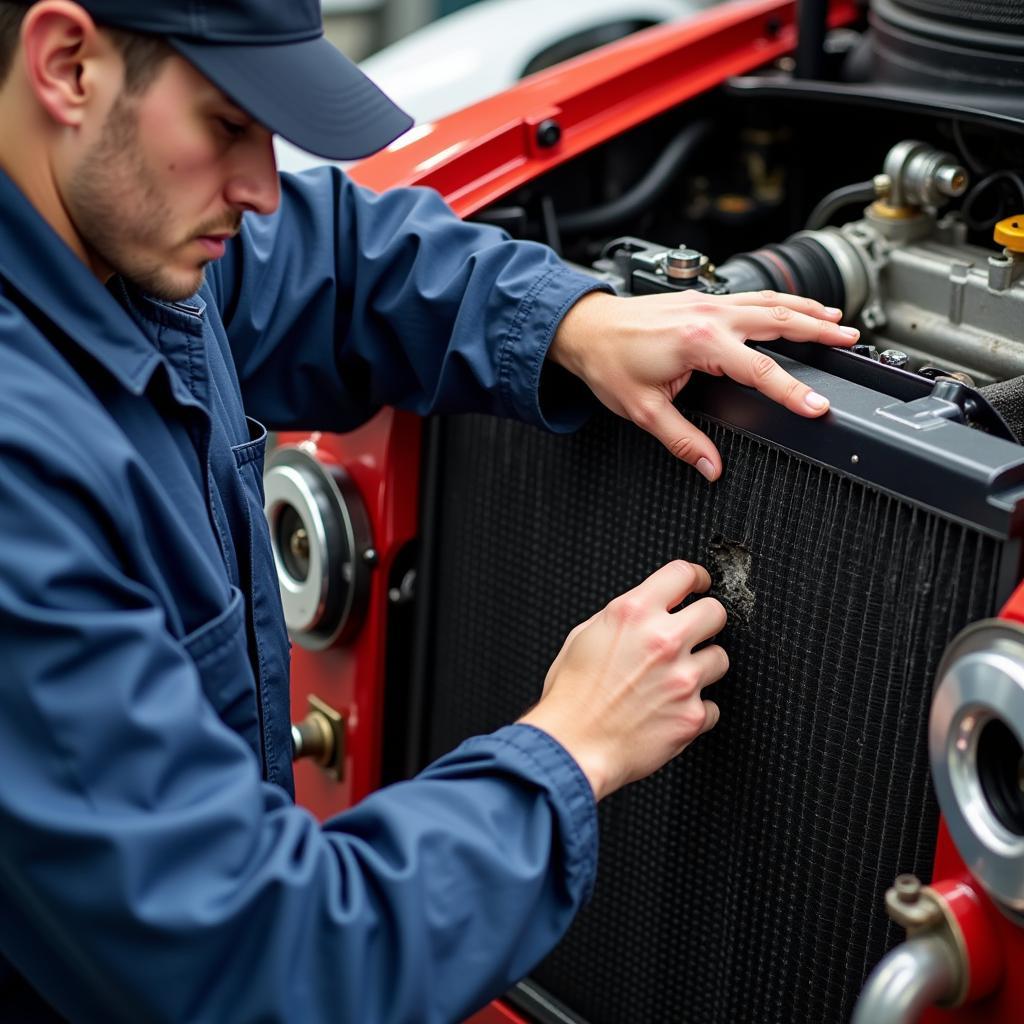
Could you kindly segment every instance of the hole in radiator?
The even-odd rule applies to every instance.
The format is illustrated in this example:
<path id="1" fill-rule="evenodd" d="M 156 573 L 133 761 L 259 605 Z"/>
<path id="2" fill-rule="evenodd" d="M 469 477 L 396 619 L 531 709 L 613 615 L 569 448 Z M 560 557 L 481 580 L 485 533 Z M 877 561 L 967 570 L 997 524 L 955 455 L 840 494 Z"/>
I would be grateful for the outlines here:
<path id="1" fill-rule="evenodd" d="M 726 539 L 720 535 L 715 535 L 710 542 L 709 570 L 712 577 L 711 594 L 719 599 L 725 605 L 732 625 L 745 624 L 752 618 L 755 609 L 756 595 L 748 586 L 752 568 L 752 554 L 743 543 Z"/>

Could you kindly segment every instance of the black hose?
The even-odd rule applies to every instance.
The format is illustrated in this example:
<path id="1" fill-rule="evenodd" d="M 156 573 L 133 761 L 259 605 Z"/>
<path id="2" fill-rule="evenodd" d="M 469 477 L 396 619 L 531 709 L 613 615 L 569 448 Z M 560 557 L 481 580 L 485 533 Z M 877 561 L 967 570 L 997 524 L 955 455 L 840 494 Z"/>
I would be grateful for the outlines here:
<path id="1" fill-rule="evenodd" d="M 993 185 L 1010 185 L 1020 198 L 1020 202 L 1024 203 L 1024 178 L 1020 173 L 1010 170 L 998 170 L 983 178 L 974 185 L 965 197 L 961 206 L 961 215 L 964 221 L 971 230 L 980 231 L 990 230 L 1002 217 L 1007 204 L 1006 196 L 995 199 L 995 213 L 983 221 L 975 216 L 975 209 L 980 196 L 990 191 Z"/>
<path id="2" fill-rule="evenodd" d="M 866 203 L 872 201 L 875 197 L 875 191 L 873 181 L 865 181 L 840 187 L 827 195 L 816 205 L 809 215 L 805 230 L 819 230 L 827 225 L 835 213 L 843 207 L 856 203 Z"/>
<path id="3" fill-rule="evenodd" d="M 692 123 L 669 143 L 644 177 L 628 192 L 609 203 L 592 209 L 563 215 L 558 218 L 558 228 L 566 234 L 603 231 L 637 217 L 665 191 L 689 157 L 710 131 L 711 125 L 707 120 Z"/>
<path id="4" fill-rule="evenodd" d="M 826 31 L 828 4 L 827 0 L 799 0 L 797 16 L 798 20 L 798 33 L 796 57 L 795 78 L 806 80 L 820 80 L 823 76 L 824 54 L 824 42 Z"/>

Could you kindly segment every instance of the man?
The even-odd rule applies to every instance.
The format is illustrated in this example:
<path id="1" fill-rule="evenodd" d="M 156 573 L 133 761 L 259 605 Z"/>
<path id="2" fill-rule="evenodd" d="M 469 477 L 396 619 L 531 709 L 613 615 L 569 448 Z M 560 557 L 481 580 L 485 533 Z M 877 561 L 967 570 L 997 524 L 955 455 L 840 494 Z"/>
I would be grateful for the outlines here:
<path id="1" fill-rule="evenodd" d="M 0 643 L 6 668 L 0 680 L 0 1019 L 38 1021 L 457 1021 L 523 975 L 560 937 L 591 887 L 596 865 L 595 800 L 656 769 L 717 722 L 718 710 L 701 692 L 728 668 L 722 648 L 703 644 L 724 626 L 724 609 L 710 597 L 671 611 L 711 582 L 702 567 L 672 562 L 572 631 L 546 678 L 540 702 L 517 724 L 468 742 L 409 782 L 378 793 L 322 827 L 291 801 L 288 653 L 259 490 L 264 428 L 347 430 L 388 402 L 421 411 L 482 409 L 568 430 L 587 412 L 579 377 L 601 401 L 651 431 L 711 480 L 722 472 L 718 451 L 670 403 L 694 369 L 727 374 L 810 416 L 828 405 L 742 342 L 778 336 L 848 345 L 837 311 L 791 296 L 737 296 L 717 302 L 613 298 L 560 264 L 546 249 L 457 221 L 434 195 L 418 189 L 373 196 L 331 169 L 280 182 L 274 164 L 271 130 L 330 158 L 352 158 L 378 149 L 406 128 L 409 120 L 322 39 L 318 0 L 146 0 L 0 2 L 0 381 Z"/>

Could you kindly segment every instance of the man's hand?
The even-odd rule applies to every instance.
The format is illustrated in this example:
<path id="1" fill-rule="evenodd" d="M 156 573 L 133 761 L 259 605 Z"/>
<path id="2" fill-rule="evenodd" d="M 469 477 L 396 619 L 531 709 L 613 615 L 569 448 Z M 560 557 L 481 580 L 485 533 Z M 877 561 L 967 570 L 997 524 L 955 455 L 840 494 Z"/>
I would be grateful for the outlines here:
<path id="1" fill-rule="evenodd" d="M 591 390 L 608 408 L 653 434 L 677 457 L 697 468 L 708 480 L 716 480 L 722 472 L 721 457 L 711 440 L 683 417 L 671 402 L 695 370 L 730 378 L 757 389 L 799 415 L 814 417 L 826 412 L 829 401 L 792 377 L 768 356 L 748 348 L 744 342 L 782 338 L 844 347 L 855 343 L 860 333 L 855 328 L 839 326 L 841 311 L 801 297 L 768 291 L 718 296 L 686 291 L 625 299 L 597 292 L 586 295 L 566 314 L 553 340 L 549 357 L 584 380 Z"/>
<path id="2" fill-rule="evenodd" d="M 692 648 L 718 633 L 726 623 L 725 609 L 715 598 L 702 598 L 679 612 L 671 612 L 687 595 L 708 590 L 711 580 L 704 567 L 674 560 L 571 631 L 547 674 L 541 701 L 520 720 L 543 730 L 560 742 L 580 765 L 598 800 L 626 784 L 651 774 L 719 721 L 718 705 L 702 698 L 702 688 L 720 679 L 728 669 L 728 657 L 720 646 L 707 646 L 695 653 Z"/>

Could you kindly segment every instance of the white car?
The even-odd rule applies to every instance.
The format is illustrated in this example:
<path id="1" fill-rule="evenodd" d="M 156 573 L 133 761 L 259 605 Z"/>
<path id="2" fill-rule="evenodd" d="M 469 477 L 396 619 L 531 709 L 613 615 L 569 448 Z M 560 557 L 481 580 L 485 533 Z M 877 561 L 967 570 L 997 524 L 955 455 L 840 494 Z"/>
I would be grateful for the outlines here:
<path id="1" fill-rule="evenodd" d="M 692 15 L 714 4 L 718 0 L 558 0 L 484 0 L 432 23 L 365 59 L 359 67 L 421 125 L 503 90 L 525 76 L 652 25 Z M 326 161 L 277 139 L 279 169 L 297 171 Z"/>

